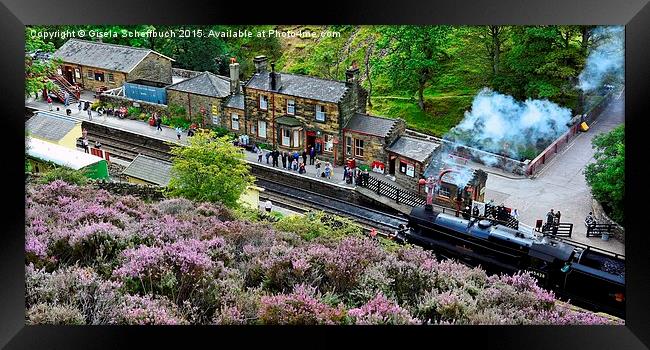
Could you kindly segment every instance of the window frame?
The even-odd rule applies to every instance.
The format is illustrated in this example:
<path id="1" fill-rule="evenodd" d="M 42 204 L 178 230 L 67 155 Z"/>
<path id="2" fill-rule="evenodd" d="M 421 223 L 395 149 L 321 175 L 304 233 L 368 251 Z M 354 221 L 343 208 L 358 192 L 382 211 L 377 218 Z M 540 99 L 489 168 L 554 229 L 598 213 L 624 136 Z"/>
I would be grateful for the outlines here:
<path id="1" fill-rule="evenodd" d="M 287 110 L 287 114 L 290 115 L 295 115 L 296 113 L 296 104 L 294 99 L 287 99 L 287 107 L 286 105 Z M 293 109 L 294 110 L 290 111 L 289 106 L 290 108 L 290 101 L 292 104 Z"/>
<path id="2" fill-rule="evenodd" d="M 355 138 L 354 140 L 355 144 L 354 149 L 354 153 L 355 157 L 365 158 L 364 157 L 364 140 Z M 358 150 L 360 149 L 361 150 L 360 155 L 358 151 Z M 359 145 L 360 142 L 360 147 Z"/>
<path id="3" fill-rule="evenodd" d="M 257 127 L 257 136 L 260 138 L 267 138 L 266 131 L 267 128 L 266 121 L 262 120 L 258 120 Z M 262 129 L 261 125 L 264 125 L 264 134 L 262 135 L 261 133 Z"/>
<path id="4" fill-rule="evenodd" d="M 240 130 L 239 115 L 236 113 L 231 113 L 231 129 L 234 130 L 238 131 Z M 237 126 L 237 128 L 234 127 L 236 122 Z"/>
<path id="5" fill-rule="evenodd" d="M 324 105 L 316 104 L 315 109 L 315 120 L 319 122 L 326 122 L 327 118 L 326 110 Z M 323 118 L 322 119 L 322 120 L 318 118 L 319 113 L 321 113 Z M 321 111 L 319 111 L 319 106 L 321 109 Z"/>
<path id="6" fill-rule="evenodd" d="M 282 128 L 281 142 L 282 146 L 289 147 L 291 147 L 291 142 L 292 136 L 291 129 L 286 128 Z M 285 144 L 285 137 L 287 142 Z M 286 135 L 287 133 L 288 135 L 288 136 Z"/>
<path id="7" fill-rule="evenodd" d="M 94 71 L 89 69 L 86 73 L 87 73 L 87 78 L 90 79 L 94 80 L 95 78 Z"/>
<path id="8" fill-rule="evenodd" d="M 259 95 L 259 99 L 258 104 L 260 109 L 265 111 L 268 110 L 268 96 L 264 95 Z M 264 106 L 262 105 L 262 101 L 264 101 Z"/>
<path id="9" fill-rule="evenodd" d="M 354 143 L 354 139 L 350 136 L 347 136 L 346 139 L 346 155 L 348 156 L 352 156 L 353 152 Z"/>
<path id="10" fill-rule="evenodd" d="M 106 81 L 110 83 L 115 83 L 115 78 L 113 73 L 107 73 L 106 76 Z"/>

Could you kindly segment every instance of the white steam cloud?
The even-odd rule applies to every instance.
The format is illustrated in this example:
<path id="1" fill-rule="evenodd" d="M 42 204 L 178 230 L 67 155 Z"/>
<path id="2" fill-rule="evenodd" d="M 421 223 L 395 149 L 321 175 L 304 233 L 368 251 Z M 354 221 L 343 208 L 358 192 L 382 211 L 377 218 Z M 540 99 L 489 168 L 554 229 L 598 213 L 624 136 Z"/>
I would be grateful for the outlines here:
<path id="1" fill-rule="evenodd" d="M 591 49 L 586 61 L 585 66 L 579 77 L 578 88 L 585 92 L 589 92 L 601 87 L 606 83 L 624 84 L 624 26 L 608 26 L 606 27 L 598 27 L 592 31 L 591 35 L 595 46 Z"/>
<path id="2" fill-rule="evenodd" d="M 466 111 L 464 118 L 456 127 L 451 130 L 445 138 L 449 139 L 459 144 L 498 154 L 502 154 L 512 158 L 519 158 L 519 153 L 527 147 L 537 147 L 558 137 L 568 129 L 568 124 L 572 116 L 571 110 L 560 106 L 547 100 L 533 100 L 529 99 L 523 102 L 517 101 L 511 96 L 505 95 L 485 88 L 477 94 L 473 101 L 471 111 Z M 494 160 L 488 162 L 494 164 Z"/>

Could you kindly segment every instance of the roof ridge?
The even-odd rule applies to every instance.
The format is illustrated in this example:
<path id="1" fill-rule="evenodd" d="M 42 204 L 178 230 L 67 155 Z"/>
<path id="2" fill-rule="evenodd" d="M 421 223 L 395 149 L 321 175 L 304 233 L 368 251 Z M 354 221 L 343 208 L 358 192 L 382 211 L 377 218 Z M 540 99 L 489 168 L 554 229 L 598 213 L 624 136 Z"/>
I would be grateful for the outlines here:
<path id="1" fill-rule="evenodd" d="M 71 38 L 62 45 L 62 46 L 66 44 L 70 41 L 76 41 L 81 42 L 98 45 L 105 45 L 133 49 L 152 52 L 158 52 L 148 48 L 138 47 L 137 47 L 126 45 L 116 44 L 112 43 L 100 42 L 90 40 L 86 40 L 77 38 Z"/>

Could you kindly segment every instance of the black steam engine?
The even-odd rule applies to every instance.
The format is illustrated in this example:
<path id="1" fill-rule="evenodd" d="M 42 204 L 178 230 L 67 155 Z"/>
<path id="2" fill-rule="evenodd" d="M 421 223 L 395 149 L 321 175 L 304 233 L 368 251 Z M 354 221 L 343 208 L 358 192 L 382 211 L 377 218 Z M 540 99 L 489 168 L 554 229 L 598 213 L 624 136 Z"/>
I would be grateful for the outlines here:
<path id="1" fill-rule="evenodd" d="M 541 237 L 505 226 L 493 220 L 459 217 L 435 211 L 429 208 L 417 207 L 412 210 L 409 219 L 409 227 L 399 233 L 401 240 L 431 249 L 444 256 L 453 258 L 472 266 L 480 266 L 490 273 L 513 273 L 519 271 L 526 271 L 536 278 L 540 286 L 554 291 L 561 299 L 570 300 L 572 304 L 596 311 L 601 311 L 623 318 L 625 317 L 625 296 L 624 259 L 620 256 L 575 242 L 548 237 Z"/>

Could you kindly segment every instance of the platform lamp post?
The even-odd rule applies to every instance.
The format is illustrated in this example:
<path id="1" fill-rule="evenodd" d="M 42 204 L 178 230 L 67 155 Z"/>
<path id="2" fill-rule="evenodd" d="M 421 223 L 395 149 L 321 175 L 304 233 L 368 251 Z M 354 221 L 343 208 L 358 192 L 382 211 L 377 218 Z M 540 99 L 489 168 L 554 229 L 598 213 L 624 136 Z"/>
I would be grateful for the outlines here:
<path id="1" fill-rule="evenodd" d="M 425 210 L 430 211 L 434 210 L 433 209 L 433 198 L 434 194 L 435 182 L 434 178 L 430 175 L 425 182 L 426 195 L 426 199 Z"/>

